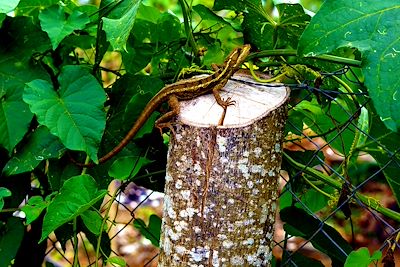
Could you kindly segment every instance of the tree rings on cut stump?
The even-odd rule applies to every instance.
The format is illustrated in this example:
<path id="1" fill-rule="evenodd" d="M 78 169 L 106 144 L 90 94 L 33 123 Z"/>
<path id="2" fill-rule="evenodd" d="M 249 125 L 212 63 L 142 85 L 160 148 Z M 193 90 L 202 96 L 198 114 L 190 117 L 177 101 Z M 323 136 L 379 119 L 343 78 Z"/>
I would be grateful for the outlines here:
<path id="1" fill-rule="evenodd" d="M 188 101 L 181 102 L 180 114 L 174 124 L 175 130 L 169 148 L 166 177 L 164 211 L 161 238 L 161 251 L 158 266 L 268 266 L 272 257 L 270 245 L 273 237 L 276 208 L 277 186 L 281 162 L 283 132 L 287 114 L 286 105 L 289 95 L 289 89 L 281 84 L 259 84 L 245 75 L 234 75 L 234 80 L 229 81 L 220 94 L 223 99 L 231 98 L 236 104 L 228 107 L 222 126 L 217 126 L 224 111 L 216 102 L 212 94 L 204 95 Z"/>

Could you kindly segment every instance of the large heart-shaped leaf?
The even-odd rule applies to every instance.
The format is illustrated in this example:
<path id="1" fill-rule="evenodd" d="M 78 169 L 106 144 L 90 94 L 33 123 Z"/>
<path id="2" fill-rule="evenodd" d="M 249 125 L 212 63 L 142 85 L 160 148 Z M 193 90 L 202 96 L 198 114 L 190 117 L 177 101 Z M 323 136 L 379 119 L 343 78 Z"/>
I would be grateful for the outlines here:
<path id="1" fill-rule="evenodd" d="M 52 44 L 54 50 L 64 38 L 69 35 L 75 30 L 82 30 L 91 21 L 87 15 L 76 10 L 70 15 L 66 18 L 67 15 L 64 10 L 63 6 L 54 6 L 47 8 L 40 13 L 39 18 L 43 31 L 47 32 Z"/>
<path id="2" fill-rule="evenodd" d="M 62 225 L 70 221 L 83 213 L 98 201 L 106 194 L 106 190 L 98 190 L 95 180 L 90 175 L 80 175 L 71 178 L 65 182 L 59 193 L 52 201 L 49 205 L 43 223 L 42 234 L 40 242 L 44 240 L 50 233 Z"/>
<path id="3" fill-rule="evenodd" d="M 398 26 L 400 22 L 400 6 L 398 1 L 376 1 L 360 0 L 356 1 L 340 0 L 327 0 L 313 18 L 300 39 L 298 50 L 299 55 L 310 56 L 330 52 L 339 47 L 354 47 L 363 52 L 364 61 L 363 70 L 365 77 L 365 82 L 376 109 L 381 119 L 390 130 L 397 131 L 400 127 L 400 103 L 399 99 L 400 81 L 400 76 L 396 74 L 400 61 L 400 31 Z"/>
<path id="4" fill-rule="evenodd" d="M 97 162 L 97 152 L 105 126 L 105 114 L 103 106 L 106 99 L 105 92 L 94 77 L 86 70 L 79 66 L 65 66 L 59 77 L 60 88 L 57 93 L 49 82 L 42 80 L 34 80 L 26 85 L 23 99 L 29 106 L 32 112 L 36 115 L 39 122 L 49 128 L 51 133 L 59 137 L 64 146 L 72 150 L 85 151 L 93 161 Z"/>

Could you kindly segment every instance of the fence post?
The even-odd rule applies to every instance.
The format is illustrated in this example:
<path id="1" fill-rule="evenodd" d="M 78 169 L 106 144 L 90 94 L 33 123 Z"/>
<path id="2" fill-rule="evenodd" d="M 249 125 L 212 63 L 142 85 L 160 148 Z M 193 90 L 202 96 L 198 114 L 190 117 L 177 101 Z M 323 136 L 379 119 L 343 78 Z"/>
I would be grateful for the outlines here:
<path id="1" fill-rule="evenodd" d="M 160 245 L 161 249 L 158 266 L 172 267 L 177 266 L 269 266 L 272 255 L 270 246 L 273 235 L 276 209 L 277 185 L 281 162 L 283 131 L 286 118 L 286 103 L 290 90 L 282 85 L 269 86 L 230 81 L 224 89 L 223 98 L 230 97 L 237 102 L 228 108 L 223 126 L 215 126 L 220 118 L 222 110 L 215 102 L 212 95 L 207 95 L 182 103 L 181 112 L 175 127 L 175 135 L 171 139 L 168 156 L 165 191 L 164 212 Z M 236 79 L 247 80 L 246 76 L 240 75 Z"/>

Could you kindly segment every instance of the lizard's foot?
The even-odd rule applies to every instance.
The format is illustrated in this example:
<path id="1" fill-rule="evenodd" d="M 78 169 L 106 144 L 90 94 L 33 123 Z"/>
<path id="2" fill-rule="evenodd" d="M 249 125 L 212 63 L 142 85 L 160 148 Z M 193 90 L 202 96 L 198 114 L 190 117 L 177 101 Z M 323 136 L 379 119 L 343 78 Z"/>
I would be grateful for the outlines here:
<path id="1" fill-rule="evenodd" d="M 231 97 L 229 97 L 225 99 L 221 99 L 221 101 L 220 105 L 225 109 L 229 106 L 235 105 L 236 103 L 236 101 L 231 99 Z"/>
<path id="2" fill-rule="evenodd" d="M 168 128 L 174 137 L 175 135 L 175 131 L 171 123 L 169 122 L 166 122 L 162 123 L 156 123 L 155 127 L 160 130 L 160 134 L 162 137 L 163 131 L 164 128 Z"/>

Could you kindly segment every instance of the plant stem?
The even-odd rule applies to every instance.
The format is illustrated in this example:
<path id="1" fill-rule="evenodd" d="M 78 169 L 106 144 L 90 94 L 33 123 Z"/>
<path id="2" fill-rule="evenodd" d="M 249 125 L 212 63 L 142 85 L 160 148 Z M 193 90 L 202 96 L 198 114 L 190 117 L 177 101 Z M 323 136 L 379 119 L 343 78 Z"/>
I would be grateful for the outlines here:
<path id="1" fill-rule="evenodd" d="M 262 83 L 270 83 L 279 80 L 281 78 L 286 77 L 284 76 L 288 73 L 285 72 L 278 75 L 269 79 L 262 79 L 258 77 L 254 71 L 253 63 L 250 60 L 249 63 L 249 69 L 252 76 L 255 81 Z"/>
<path id="2" fill-rule="evenodd" d="M 314 183 L 309 180 L 304 176 L 303 179 L 312 187 L 318 192 L 330 199 L 332 198 L 332 195 L 329 194 L 325 192 L 315 185 L 314 184 Z"/>
<path id="3" fill-rule="evenodd" d="M 101 226 L 99 235 L 97 240 L 95 256 L 96 261 L 95 262 L 95 267 L 98 267 L 98 262 L 100 250 L 102 234 L 107 220 L 108 220 L 110 210 L 115 199 L 119 191 L 117 188 L 109 200 L 109 205 L 108 205 L 103 218 Z M 105 265 L 104 263 L 103 265 Z"/>
<path id="4" fill-rule="evenodd" d="M 189 23 L 189 18 L 187 10 L 187 3 L 183 0 L 178 0 L 179 3 L 181 7 L 183 19 L 184 19 L 184 23 L 185 31 L 187 35 L 188 41 L 195 55 L 199 54 L 198 53 L 198 50 L 196 42 L 195 42 L 193 34 L 192 29 Z"/>
<path id="5" fill-rule="evenodd" d="M 77 229 L 77 218 L 76 216 L 73 220 L 73 231 L 74 235 L 73 237 L 74 253 L 74 257 L 73 266 L 75 267 L 79 266 L 78 248 L 78 239 L 77 234 L 78 236 Z"/>
<path id="6" fill-rule="evenodd" d="M 320 60 L 327 61 L 334 63 L 342 64 L 350 66 L 359 67 L 361 67 L 362 61 L 346 58 L 340 57 L 332 55 L 322 54 L 324 55 L 319 55 L 312 57 L 305 57 L 308 58 L 316 59 Z M 273 50 L 266 50 L 249 55 L 248 59 L 264 57 L 277 56 L 295 56 L 299 57 L 296 50 L 290 49 L 277 49 Z"/>

